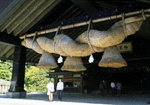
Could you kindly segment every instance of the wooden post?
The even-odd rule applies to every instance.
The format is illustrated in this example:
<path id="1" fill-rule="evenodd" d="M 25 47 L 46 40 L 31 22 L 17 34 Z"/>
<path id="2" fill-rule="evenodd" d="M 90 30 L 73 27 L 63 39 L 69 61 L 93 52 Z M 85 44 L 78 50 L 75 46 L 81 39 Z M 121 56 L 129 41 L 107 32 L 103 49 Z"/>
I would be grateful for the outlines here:
<path id="1" fill-rule="evenodd" d="M 8 96 L 6 97 L 17 98 L 21 98 L 26 97 L 26 91 L 24 89 L 24 85 L 25 69 L 25 64 L 26 52 L 26 48 L 20 45 L 21 46 L 15 46 L 14 56 L 13 65 L 13 69 L 12 76 L 11 85 L 9 89 L 9 91 L 6 95 Z"/>

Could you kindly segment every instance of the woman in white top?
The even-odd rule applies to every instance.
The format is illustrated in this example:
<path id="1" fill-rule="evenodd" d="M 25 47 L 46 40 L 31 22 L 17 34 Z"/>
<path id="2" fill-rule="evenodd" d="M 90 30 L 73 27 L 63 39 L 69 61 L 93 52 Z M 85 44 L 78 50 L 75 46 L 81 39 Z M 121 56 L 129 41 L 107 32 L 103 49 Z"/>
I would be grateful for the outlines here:
<path id="1" fill-rule="evenodd" d="M 59 79 L 59 83 L 58 81 L 56 89 L 58 93 L 58 99 L 61 100 L 62 100 L 62 92 L 64 88 L 64 83 L 60 80 L 62 79 Z"/>
<path id="2" fill-rule="evenodd" d="M 47 85 L 47 90 L 48 88 L 47 94 L 49 98 L 49 102 L 50 100 L 52 103 L 53 99 L 54 88 L 54 84 L 50 81 Z"/>

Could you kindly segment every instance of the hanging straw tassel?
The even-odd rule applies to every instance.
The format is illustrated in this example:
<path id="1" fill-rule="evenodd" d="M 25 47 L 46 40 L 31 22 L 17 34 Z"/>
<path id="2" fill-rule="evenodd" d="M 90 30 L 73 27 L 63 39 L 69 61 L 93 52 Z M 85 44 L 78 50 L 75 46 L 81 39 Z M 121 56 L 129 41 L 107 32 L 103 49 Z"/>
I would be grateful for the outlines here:
<path id="1" fill-rule="evenodd" d="M 62 63 L 63 62 L 63 58 L 64 57 L 60 56 L 57 61 L 59 62 L 57 63 Z"/>
<path id="2" fill-rule="evenodd" d="M 94 62 L 94 58 L 92 54 L 91 54 L 88 61 L 90 62 L 88 63 L 90 63 Z"/>
<path id="3" fill-rule="evenodd" d="M 126 62 L 122 57 L 116 46 L 114 46 L 106 48 L 103 55 L 101 60 L 98 65 L 101 67 L 108 67 L 115 68 L 119 68 L 127 66 L 127 63 Z"/>
<path id="4" fill-rule="evenodd" d="M 43 53 L 40 59 L 38 64 L 37 65 L 38 68 L 48 68 L 53 69 L 58 67 L 57 62 L 56 64 L 55 60 L 52 55 L 46 52 L 44 53 Z"/>
<path id="5" fill-rule="evenodd" d="M 80 57 L 67 57 L 64 63 L 64 64 L 61 69 L 63 71 L 70 71 L 74 72 L 85 71 L 86 70 L 85 66 L 84 66 L 82 61 Z"/>

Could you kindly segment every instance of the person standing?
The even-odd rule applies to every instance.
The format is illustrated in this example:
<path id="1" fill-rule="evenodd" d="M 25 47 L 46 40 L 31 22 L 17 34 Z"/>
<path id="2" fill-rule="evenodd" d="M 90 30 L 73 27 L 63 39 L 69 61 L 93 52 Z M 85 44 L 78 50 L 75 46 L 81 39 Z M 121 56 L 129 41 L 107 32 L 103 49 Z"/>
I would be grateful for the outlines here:
<path id="1" fill-rule="evenodd" d="M 61 79 L 59 79 L 59 83 L 58 81 L 56 89 L 58 94 L 58 99 L 61 100 L 62 100 L 62 93 L 64 88 L 64 84 Z"/>
<path id="2" fill-rule="evenodd" d="M 116 85 L 117 93 L 118 96 L 120 96 L 121 92 L 121 83 L 119 81 Z"/>
<path id="3" fill-rule="evenodd" d="M 113 98 L 115 96 L 116 90 L 116 86 L 114 82 L 111 82 L 110 87 L 111 85 L 111 90 L 113 91 L 111 91 Z"/>
<path id="4" fill-rule="evenodd" d="M 54 101 L 53 100 L 54 87 L 54 85 L 51 80 L 50 80 L 48 84 L 47 85 L 47 90 L 48 88 L 47 94 L 50 102 Z"/>

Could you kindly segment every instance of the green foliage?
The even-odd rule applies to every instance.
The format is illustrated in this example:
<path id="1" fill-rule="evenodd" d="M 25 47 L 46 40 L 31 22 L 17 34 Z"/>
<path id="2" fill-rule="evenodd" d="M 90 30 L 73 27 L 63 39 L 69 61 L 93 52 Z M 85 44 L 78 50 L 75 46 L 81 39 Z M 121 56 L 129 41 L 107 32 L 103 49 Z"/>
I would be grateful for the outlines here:
<path id="1" fill-rule="evenodd" d="M 11 72 L 7 70 L 0 70 L 0 79 L 3 79 L 9 81 L 11 80 Z"/>
<path id="2" fill-rule="evenodd" d="M 9 81 L 11 80 L 12 72 L 12 62 L 10 62 L 6 61 L 8 62 L 0 60 L 0 79 L 3 79 Z"/>
<path id="3" fill-rule="evenodd" d="M 49 81 L 49 78 L 45 77 L 47 76 L 47 72 L 53 72 L 53 70 L 45 69 L 35 68 L 37 67 L 26 65 L 25 68 L 25 88 L 27 92 L 43 92 L 47 91 L 46 86 Z M 9 61 L 4 61 L 0 60 L 0 79 L 4 79 L 5 80 L 10 81 L 12 76 L 13 63 Z"/>
<path id="4" fill-rule="evenodd" d="M 28 69 L 25 75 L 25 87 L 27 92 L 43 92 L 47 91 L 46 86 L 49 81 L 49 78 L 45 77 L 47 76 L 47 72 L 51 71 L 52 73 L 53 71 L 54 70 L 43 69 L 37 68 L 33 66 L 30 66 L 29 71 Z"/>

